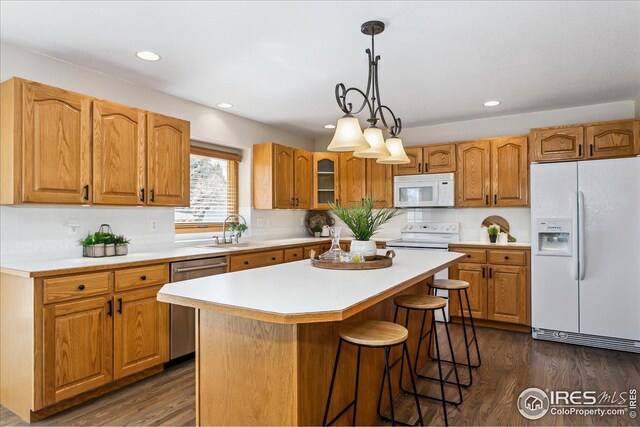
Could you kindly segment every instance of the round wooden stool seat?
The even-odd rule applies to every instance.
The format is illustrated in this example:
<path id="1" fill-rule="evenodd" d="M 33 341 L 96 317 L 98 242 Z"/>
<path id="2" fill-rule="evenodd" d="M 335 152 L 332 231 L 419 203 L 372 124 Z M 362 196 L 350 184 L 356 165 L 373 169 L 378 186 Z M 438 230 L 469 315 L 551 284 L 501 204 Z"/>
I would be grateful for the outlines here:
<path id="1" fill-rule="evenodd" d="M 353 344 L 374 347 L 381 347 L 399 344 L 407 340 L 408 334 L 408 330 L 404 327 L 395 323 L 383 321 L 375 321 L 365 321 L 346 324 L 341 327 L 339 334 L 342 339 Z"/>
<path id="2" fill-rule="evenodd" d="M 444 298 L 423 294 L 407 294 L 398 296 L 394 299 L 394 303 L 398 306 L 409 309 L 428 310 L 433 310 L 440 309 L 446 306 L 446 301 Z"/>
<path id="3" fill-rule="evenodd" d="M 433 284 L 429 285 L 432 288 L 446 290 L 461 290 L 469 288 L 469 283 L 465 281 L 460 280 L 446 279 L 435 279 Z"/>

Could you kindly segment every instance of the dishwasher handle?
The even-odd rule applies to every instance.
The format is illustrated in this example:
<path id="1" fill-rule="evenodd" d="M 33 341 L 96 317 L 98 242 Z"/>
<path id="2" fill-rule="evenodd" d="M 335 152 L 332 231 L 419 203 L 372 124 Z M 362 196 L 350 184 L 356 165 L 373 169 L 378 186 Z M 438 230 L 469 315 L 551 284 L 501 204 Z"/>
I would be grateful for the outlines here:
<path id="1" fill-rule="evenodd" d="M 173 269 L 174 274 L 175 273 L 179 273 L 195 271 L 203 270 L 207 269 L 223 267 L 227 267 L 228 264 L 225 262 L 221 263 L 190 267 L 178 268 Z"/>

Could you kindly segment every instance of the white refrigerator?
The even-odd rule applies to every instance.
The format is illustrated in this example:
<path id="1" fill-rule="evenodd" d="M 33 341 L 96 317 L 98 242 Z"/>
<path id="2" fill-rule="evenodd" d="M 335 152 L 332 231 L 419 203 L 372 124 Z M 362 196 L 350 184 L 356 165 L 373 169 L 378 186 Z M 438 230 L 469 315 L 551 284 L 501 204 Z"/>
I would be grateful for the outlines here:
<path id="1" fill-rule="evenodd" d="M 640 157 L 531 165 L 532 272 L 531 277 L 532 332 L 533 338 L 627 351 L 640 353 Z"/>

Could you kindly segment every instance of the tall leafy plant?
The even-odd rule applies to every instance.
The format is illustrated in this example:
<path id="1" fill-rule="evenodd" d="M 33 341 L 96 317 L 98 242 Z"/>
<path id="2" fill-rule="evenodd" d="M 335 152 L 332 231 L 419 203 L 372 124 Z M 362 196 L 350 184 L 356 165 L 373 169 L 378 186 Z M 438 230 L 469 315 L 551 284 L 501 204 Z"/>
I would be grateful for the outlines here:
<path id="1" fill-rule="evenodd" d="M 389 208 L 373 210 L 373 201 L 367 197 L 360 206 L 350 206 L 339 204 L 330 204 L 332 211 L 350 230 L 354 239 L 364 241 L 369 240 L 383 224 L 387 222 L 398 214 L 398 210 Z"/>

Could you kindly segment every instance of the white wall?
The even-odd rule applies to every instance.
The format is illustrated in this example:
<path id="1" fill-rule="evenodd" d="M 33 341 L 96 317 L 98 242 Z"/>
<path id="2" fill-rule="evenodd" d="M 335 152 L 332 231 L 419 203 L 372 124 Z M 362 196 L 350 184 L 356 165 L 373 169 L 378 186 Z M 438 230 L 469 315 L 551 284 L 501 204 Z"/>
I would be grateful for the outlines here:
<path id="1" fill-rule="evenodd" d="M 304 211 L 253 211 L 251 207 L 251 145 L 266 141 L 274 141 L 291 146 L 312 150 L 314 145 L 312 140 L 280 129 L 191 102 L 124 80 L 49 57 L 0 43 L 0 81 L 16 76 L 191 121 L 191 139 L 242 149 L 243 158 L 239 170 L 239 204 L 241 213 L 250 221 L 251 232 L 258 237 L 262 233 L 270 235 L 275 232 L 286 232 L 290 235 L 300 234 L 304 230 L 301 226 Z M 70 235 L 64 225 L 68 220 L 81 221 L 80 234 L 85 234 L 101 223 L 110 223 L 116 232 L 128 234 L 133 237 L 132 249 L 140 249 L 145 243 L 173 242 L 173 208 L 127 208 L 67 207 L 61 209 L 41 206 L 0 207 L 1 225 L 0 232 L 2 236 L 0 250 L 3 259 L 24 256 L 72 256 L 80 253 L 75 245 L 78 235 Z M 254 212 L 258 212 L 264 223 L 271 223 L 271 227 L 258 228 Z M 158 221 L 158 230 L 150 231 L 151 217 Z M 35 243 L 46 235 L 47 245 Z M 43 250 L 53 245 L 60 250 Z"/>

